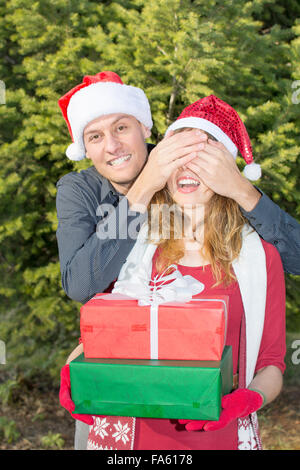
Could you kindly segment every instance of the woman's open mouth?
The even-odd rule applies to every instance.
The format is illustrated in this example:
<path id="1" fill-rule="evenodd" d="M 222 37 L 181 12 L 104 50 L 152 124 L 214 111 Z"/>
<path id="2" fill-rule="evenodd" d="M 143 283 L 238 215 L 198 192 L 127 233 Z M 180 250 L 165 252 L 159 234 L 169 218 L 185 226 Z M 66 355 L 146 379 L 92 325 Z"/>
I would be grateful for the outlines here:
<path id="1" fill-rule="evenodd" d="M 197 180 L 191 177 L 182 177 L 177 180 L 177 190 L 182 193 L 189 193 L 193 192 L 197 190 L 200 184 L 201 183 Z"/>

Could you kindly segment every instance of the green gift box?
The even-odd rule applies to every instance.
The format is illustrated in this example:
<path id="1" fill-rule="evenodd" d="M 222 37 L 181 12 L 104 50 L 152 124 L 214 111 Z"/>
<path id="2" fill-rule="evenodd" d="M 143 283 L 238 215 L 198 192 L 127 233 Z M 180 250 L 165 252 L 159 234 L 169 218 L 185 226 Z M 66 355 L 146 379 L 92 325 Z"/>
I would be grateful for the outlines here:
<path id="1" fill-rule="evenodd" d="M 155 418 L 214 420 L 219 420 L 222 395 L 230 393 L 233 385 L 232 352 L 231 346 L 225 346 L 221 361 L 134 360 L 126 359 L 88 359 L 82 354 L 70 363 L 71 395 L 76 407 L 74 413 L 98 415 L 108 415 Z"/>

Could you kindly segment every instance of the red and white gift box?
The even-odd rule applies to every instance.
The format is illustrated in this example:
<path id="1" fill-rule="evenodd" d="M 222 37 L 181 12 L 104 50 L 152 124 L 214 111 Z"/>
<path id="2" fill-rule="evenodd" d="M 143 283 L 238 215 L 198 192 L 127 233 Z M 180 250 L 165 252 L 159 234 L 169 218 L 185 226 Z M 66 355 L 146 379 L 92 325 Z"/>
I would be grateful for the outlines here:
<path id="1" fill-rule="evenodd" d="M 140 305 L 137 299 L 115 293 L 117 294 L 97 294 L 80 309 L 80 327 L 85 358 L 157 359 L 184 360 L 209 360 L 220 361 L 226 338 L 228 304 L 229 298 L 221 295 L 203 296 L 185 303 L 179 302 L 173 302 L 151 305 Z"/>

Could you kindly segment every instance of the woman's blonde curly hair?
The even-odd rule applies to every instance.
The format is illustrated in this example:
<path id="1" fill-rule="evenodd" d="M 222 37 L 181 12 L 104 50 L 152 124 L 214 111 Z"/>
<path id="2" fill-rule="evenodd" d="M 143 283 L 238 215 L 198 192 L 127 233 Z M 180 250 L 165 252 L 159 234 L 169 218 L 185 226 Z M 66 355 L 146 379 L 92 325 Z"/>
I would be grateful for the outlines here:
<path id="1" fill-rule="evenodd" d="M 204 221 L 204 225 L 203 244 L 200 250 L 202 256 L 211 266 L 214 277 L 216 282 L 215 287 L 223 282 L 227 285 L 231 283 L 235 278 L 232 268 L 232 263 L 239 255 L 242 245 L 242 231 L 243 227 L 247 222 L 240 209 L 238 204 L 232 199 L 216 194 L 214 194 L 205 208 Z M 148 207 L 149 221 L 150 228 L 154 217 L 158 222 L 154 240 L 151 236 L 151 231 L 149 231 L 149 241 L 158 245 L 159 249 L 158 256 L 156 262 L 156 268 L 158 272 L 163 272 L 170 264 L 178 264 L 180 260 L 184 255 L 184 244 L 183 239 L 178 236 L 179 230 L 181 230 L 184 222 L 184 214 L 181 210 L 169 211 L 169 221 L 170 225 L 167 231 L 164 222 L 162 215 L 157 213 L 163 205 L 171 208 L 175 203 L 167 187 L 165 187 L 154 195 Z M 195 239 L 197 239 L 197 233 L 195 233 Z"/>

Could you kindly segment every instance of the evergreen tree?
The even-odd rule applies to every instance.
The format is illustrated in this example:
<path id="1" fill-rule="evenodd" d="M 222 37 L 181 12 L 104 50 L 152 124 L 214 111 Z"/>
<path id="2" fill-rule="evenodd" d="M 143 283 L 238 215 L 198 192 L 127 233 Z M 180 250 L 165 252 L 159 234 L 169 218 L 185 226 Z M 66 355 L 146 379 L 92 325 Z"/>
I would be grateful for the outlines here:
<path id="1" fill-rule="evenodd" d="M 3 80 L 7 85 L 6 105 L 1 107 L 1 167 L 0 171 L 1 207 L 1 254 L 2 268 L 5 275 L 1 281 L 1 313 L 0 338 L 6 342 L 9 368 L 15 363 L 23 374 L 31 374 L 36 370 L 49 370 L 58 373 L 57 361 L 62 363 L 70 349 L 77 344 L 79 333 L 79 304 L 69 300 L 61 289 L 57 247 L 55 232 L 57 225 L 55 203 L 56 189 L 55 185 L 59 178 L 73 168 L 64 155 L 67 132 L 57 104 L 58 97 L 69 88 L 71 83 L 80 81 L 84 73 L 95 71 L 85 70 L 85 61 L 93 62 L 99 55 L 89 40 L 88 28 L 99 24 L 104 6 L 97 2 L 60 0 L 29 2 L 22 0 L 3 1 L 4 49 L 8 57 L 1 69 Z M 102 68 L 102 63 L 98 61 L 98 67 Z"/>

